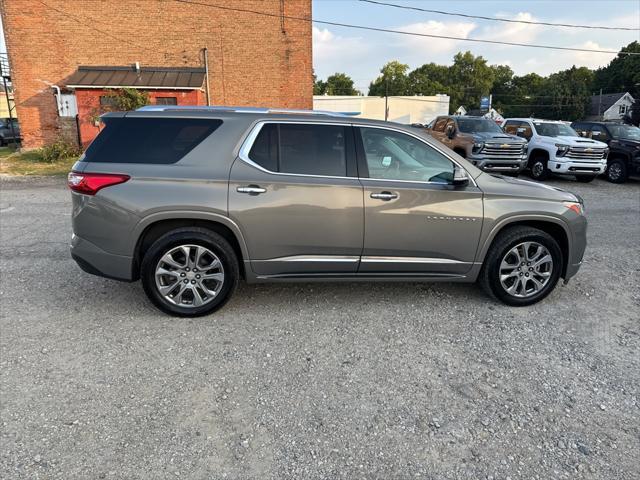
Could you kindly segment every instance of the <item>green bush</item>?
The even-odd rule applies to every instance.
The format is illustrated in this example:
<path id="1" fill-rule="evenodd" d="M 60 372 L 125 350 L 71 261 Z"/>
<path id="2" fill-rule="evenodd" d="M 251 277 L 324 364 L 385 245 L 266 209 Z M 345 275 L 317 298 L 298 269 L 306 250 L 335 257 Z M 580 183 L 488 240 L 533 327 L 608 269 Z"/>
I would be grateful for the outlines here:
<path id="1" fill-rule="evenodd" d="M 59 140 L 40 149 L 40 153 L 43 162 L 50 163 L 54 163 L 66 159 L 80 156 L 82 153 L 81 149 L 75 144 L 63 140 Z"/>

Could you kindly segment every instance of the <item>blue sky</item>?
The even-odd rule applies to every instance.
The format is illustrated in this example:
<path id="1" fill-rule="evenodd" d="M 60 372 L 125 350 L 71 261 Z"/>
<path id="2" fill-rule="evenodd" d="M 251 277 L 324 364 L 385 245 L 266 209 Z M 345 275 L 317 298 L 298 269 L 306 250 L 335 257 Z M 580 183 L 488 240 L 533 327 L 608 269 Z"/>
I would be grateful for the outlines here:
<path id="1" fill-rule="evenodd" d="M 414 37 L 331 26 L 315 25 L 313 29 L 314 57 L 313 62 L 315 71 L 319 78 L 325 78 L 335 72 L 345 72 L 353 78 L 358 89 L 366 93 L 369 82 L 377 76 L 382 65 L 391 60 L 399 60 L 413 68 L 429 62 L 451 64 L 453 55 L 459 51 L 469 50 L 484 57 L 492 64 L 508 64 L 518 75 L 534 72 L 544 75 L 575 65 L 594 68 L 605 65 L 614 57 L 610 55 L 486 45 L 467 42 Z M 404 10 L 359 2 L 358 0 L 313 0 L 313 19 L 454 36 L 576 47 L 615 50 L 635 40 L 640 40 L 640 32 L 573 29 L 486 21 Z M 504 0 L 498 1 L 468 0 L 386 0 L 386 2 L 468 14 L 560 23 L 596 24 L 610 26 L 640 27 L 640 0 Z M 0 34 L 0 51 L 5 52 L 4 35 Z"/>
<path id="2" fill-rule="evenodd" d="M 398 60 L 414 68 L 425 63 L 451 64 L 455 52 L 468 50 L 487 59 L 492 64 L 508 64 L 518 75 L 533 72 L 544 75 L 576 65 L 594 68 L 605 65 L 612 59 L 612 55 L 560 51 L 479 44 L 468 42 L 414 37 L 315 24 L 314 29 L 314 69 L 319 78 L 325 78 L 335 72 L 345 72 L 353 78 L 357 88 L 366 93 L 369 82 L 377 76 L 382 65 L 391 60 Z M 640 32 L 575 29 L 487 21 L 405 10 L 364 3 L 354 0 L 313 0 L 313 19 L 469 38 L 477 38 L 606 50 L 617 50 L 635 40 L 640 40 Z M 504 0 L 500 1 L 464 0 L 381 0 L 390 3 L 483 16 L 561 23 L 631 27 L 640 28 L 640 0 L 546 0 L 526 1 Z"/>

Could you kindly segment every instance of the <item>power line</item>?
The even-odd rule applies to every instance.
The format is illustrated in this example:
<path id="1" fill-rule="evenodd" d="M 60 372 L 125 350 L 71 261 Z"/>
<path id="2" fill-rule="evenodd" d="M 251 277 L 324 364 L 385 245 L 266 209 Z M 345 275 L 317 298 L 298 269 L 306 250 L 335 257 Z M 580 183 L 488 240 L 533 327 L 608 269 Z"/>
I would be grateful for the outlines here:
<path id="1" fill-rule="evenodd" d="M 248 9 L 244 9 L 210 4 L 197 1 L 185 0 L 172 0 L 175 2 L 206 7 L 235 12 L 248 13 L 270 17 L 283 18 L 291 20 L 363 30 L 429 38 L 436 38 L 479 43 L 514 46 L 567 51 L 621 55 L 640 56 L 640 52 L 628 52 L 570 47 L 564 47 L 548 45 L 521 43 L 472 38 L 467 38 L 405 31 L 352 24 L 322 20 L 315 20 L 311 18 L 276 14 Z"/>
<path id="2" fill-rule="evenodd" d="M 359 0 L 361 2 L 397 8 L 438 14 L 443 15 L 454 16 L 492 21 L 512 23 L 516 23 L 557 27 L 592 29 L 612 30 L 631 31 L 640 31 L 640 28 L 630 27 L 611 27 L 595 25 L 569 24 L 522 20 L 508 19 L 496 17 L 491 17 L 450 12 L 396 4 L 374 0 Z"/>

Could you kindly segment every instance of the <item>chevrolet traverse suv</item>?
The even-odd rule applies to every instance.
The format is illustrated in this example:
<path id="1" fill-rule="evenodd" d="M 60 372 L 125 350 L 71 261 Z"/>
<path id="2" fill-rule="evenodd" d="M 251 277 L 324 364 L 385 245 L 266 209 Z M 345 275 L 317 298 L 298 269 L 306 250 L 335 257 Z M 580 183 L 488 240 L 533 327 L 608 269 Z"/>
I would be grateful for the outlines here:
<path id="1" fill-rule="evenodd" d="M 437 118 L 428 131 L 433 137 L 483 171 L 509 174 L 516 176 L 527 166 L 527 141 L 517 136 L 505 133 L 493 120 L 483 117 L 461 116 L 443 116 Z"/>
<path id="2" fill-rule="evenodd" d="M 249 282 L 326 280 L 377 280 L 479 282 L 489 294 L 512 306 L 530 305 L 549 295 L 561 277 L 566 281 L 578 272 L 586 244 L 586 222 L 581 198 L 559 189 L 483 172 L 416 128 L 319 112 L 211 107 L 183 107 L 149 106 L 133 112 L 109 113 L 102 117 L 106 126 L 75 165 L 68 181 L 72 194 L 72 225 L 71 254 L 81 268 L 90 273 L 125 281 L 141 280 L 147 296 L 159 309 L 177 316 L 201 316 L 220 308 L 231 296 L 240 278 Z"/>

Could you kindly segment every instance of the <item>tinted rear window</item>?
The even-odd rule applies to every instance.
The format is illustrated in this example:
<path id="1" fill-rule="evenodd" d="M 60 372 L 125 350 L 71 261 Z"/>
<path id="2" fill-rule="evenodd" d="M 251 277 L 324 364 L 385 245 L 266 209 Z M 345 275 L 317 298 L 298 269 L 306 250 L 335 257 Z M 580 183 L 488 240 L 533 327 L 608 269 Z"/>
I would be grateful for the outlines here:
<path id="1" fill-rule="evenodd" d="M 169 164 L 176 163 L 206 138 L 222 124 L 222 120 L 208 119 L 162 118 L 105 118 L 106 124 L 103 130 L 87 149 L 84 161 L 91 162 L 162 164 Z"/>
<path id="2" fill-rule="evenodd" d="M 346 131 L 344 126 L 300 124 L 286 124 L 264 124 L 249 153 L 250 159 L 264 168 L 273 172 L 327 176 L 346 176 Z"/>

